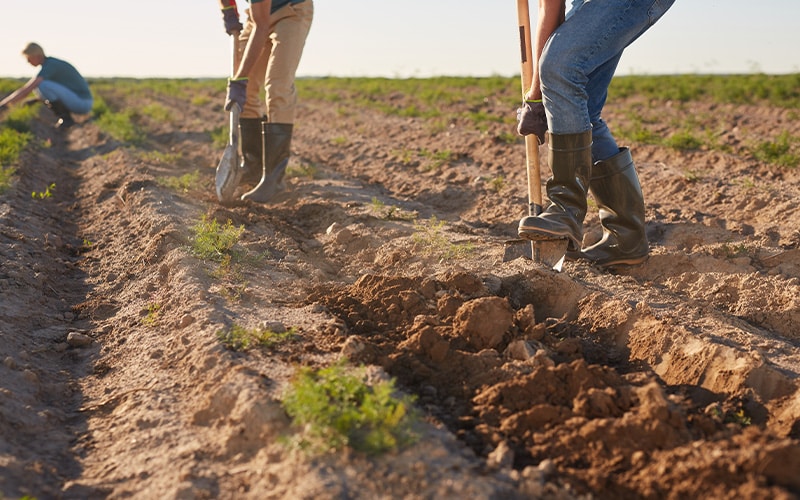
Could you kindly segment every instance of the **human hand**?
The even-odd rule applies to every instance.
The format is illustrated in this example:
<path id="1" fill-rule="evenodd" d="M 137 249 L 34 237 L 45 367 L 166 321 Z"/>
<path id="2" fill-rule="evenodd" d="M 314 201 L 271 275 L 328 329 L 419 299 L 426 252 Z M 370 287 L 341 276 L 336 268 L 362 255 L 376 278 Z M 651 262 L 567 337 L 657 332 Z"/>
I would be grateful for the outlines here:
<path id="1" fill-rule="evenodd" d="M 518 108 L 517 113 L 518 126 L 517 130 L 520 135 L 524 135 L 535 134 L 538 138 L 540 144 L 545 143 L 545 134 L 548 129 L 547 120 L 544 107 L 540 99 L 535 101 L 525 101 L 522 107 Z"/>
<path id="2" fill-rule="evenodd" d="M 243 109 L 246 99 L 246 95 L 248 79 L 243 77 L 242 79 L 230 80 L 228 81 L 226 98 L 224 110 L 230 111 L 235 103 L 238 105 L 240 110 Z"/>
<path id="3" fill-rule="evenodd" d="M 243 26 L 239 20 L 239 15 L 237 9 L 234 4 L 234 6 L 227 7 L 222 10 L 224 24 L 227 35 L 232 35 L 239 32 L 243 29 Z"/>

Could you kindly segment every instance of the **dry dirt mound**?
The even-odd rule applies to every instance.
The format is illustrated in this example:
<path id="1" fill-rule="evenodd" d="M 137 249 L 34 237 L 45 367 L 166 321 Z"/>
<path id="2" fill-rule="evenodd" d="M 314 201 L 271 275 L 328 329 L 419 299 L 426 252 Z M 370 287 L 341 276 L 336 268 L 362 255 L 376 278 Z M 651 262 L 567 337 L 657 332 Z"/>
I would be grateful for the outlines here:
<path id="1" fill-rule="evenodd" d="M 782 110 L 755 106 L 726 138 L 732 152 L 673 150 L 631 143 L 645 190 L 651 258 L 639 267 L 601 271 L 581 262 L 567 262 L 560 274 L 523 259 L 503 263 L 504 246 L 526 208 L 524 147 L 500 139 L 510 124 L 496 123 L 485 133 L 455 121 L 445 132 L 432 133 L 423 119 L 386 116 L 367 109 L 343 112 L 304 96 L 293 145 L 295 170 L 287 191 L 271 204 L 219 206 L 213 193 L 214 168 L 221 152 L 212 146 L 208 125 L 225 121 L 212 89 L 208 106 L 190 105 L 188 98 L 115 92 L 109 86 L 102 97 L 114 106 L 135 108 L 158 102 L 172 118 L 138 118 L 147 138 L 135 146 L 114 141 L 89 120 L 60 135 L 48 127 L 46 109 L 35 129 L 38 144 L 24 156 L 15 185 L 0 197 L 0 497 L 77 498 L 664 498 L 706 497 L 797 498 L 800 493 L 800 334 L 800 233 L 798 172 L 758 162 L 735 149 L 743 139 L 784 118 Z M 294 430 L 279 401 L 296 366 L 325 366 L 342 356 L 370 367 L 374 377 L 393 376 L 402 390 L 414 394 L 426 417 L 416 446 L 376 458 L 346 452 L 312 459 L 287 450 L 280 437 Z M 191 254 L 192 226 L 204 217 L 244 227 L 237 264 L 226 268 Z M 232 325 L 295 328 L 296 340 L 269 351 L 234 352 L 223 347 L 216 333 Z M 398 148 L 450 152 L 439 166 L 403 160 Z M 625 126 L 624 103 L 609 103 L 611 126 Z M 493 96 L 486 96 L 486 114 L 514 115 Z M 163 181 L 195 172 L 198 180 L 177 190 Z M 735 121 L 743 111 L 718 105 L 712 112 Z M 587 239 L 598 238 L 596 210 L 587 219 Z M 664 122 L 687 111 L 665 106 Z M 31 197 L 55 182 L 52 198 Z M 698 114 L 711 106 L 694 102 Z"/>

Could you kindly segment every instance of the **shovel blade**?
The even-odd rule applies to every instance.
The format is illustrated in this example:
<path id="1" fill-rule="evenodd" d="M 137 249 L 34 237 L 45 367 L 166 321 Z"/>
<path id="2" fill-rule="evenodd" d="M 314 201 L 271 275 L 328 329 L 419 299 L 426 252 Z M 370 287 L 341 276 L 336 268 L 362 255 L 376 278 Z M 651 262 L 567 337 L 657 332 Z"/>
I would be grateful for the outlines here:
<path id="1" fill-rule="evenodd" d="M 228 203 L 232 201 L 234 197 L 234 193 L 239 183 L 241 176 L 236 146 L 228 145 L 225 149 L 216 170 L 216 176 L 215 183 L 217 196 L 220 202 L 224 203 Z"/>
<path id="2" fill-rule="evenodd" d="M 224 151 L 216 170 L 216 175 L 215 184 L 217 197 L 221 203 L 230 203 L 233 199 L 234 193 L 242 177 L 242 170 L 239 165 L 239 120 L 240 110 L 238 105 L 233 105 L 230 113 L 229 134 L 229 141 Z"/>
<path id="3" fill-rule="evenodd" d="M 504 251 L 503 262 L 507 262 L 519 258 L 524 258 L 532 260 L 556 271 L 560 272 L 564 262 L 568 246 L 568 240 L 564 239 L 552 240 L 539 240 L 533 241 L 525 239 L 517 239 L 506 242 Z"/>

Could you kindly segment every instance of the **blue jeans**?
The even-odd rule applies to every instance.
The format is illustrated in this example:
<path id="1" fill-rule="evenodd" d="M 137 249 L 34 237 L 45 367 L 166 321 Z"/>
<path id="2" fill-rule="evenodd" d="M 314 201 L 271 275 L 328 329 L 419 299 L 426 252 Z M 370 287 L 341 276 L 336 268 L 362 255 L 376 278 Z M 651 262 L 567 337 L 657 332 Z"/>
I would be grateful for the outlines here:
<path id="1" fill-rule="evenodd" d="M 675 0 L 573 0 L 572 8 L 565 21 L 554 32 L 545 45 L 538 65 L 544 104 L 550 132 L 554 134 L 572 134 L 592 130 L 592 161 L 606 160 L 619 152 L 619 147 L 601 116 L 607 97 L 608 89 L 624 49 L 651 27 L 673 4 Z"/>
<path id="2" fill-rule="evenodd" d="M 93 98 L 84 99 L 78 96 L 71 90 L 63 85 L 49 80 L 45 80 L 40 83 L 36 90 L 41 99 L 51 101 L 60 101 L 65 105 L 70 112 L 78 114 L 87 114 L 91 111 L 93 104 Z"/>

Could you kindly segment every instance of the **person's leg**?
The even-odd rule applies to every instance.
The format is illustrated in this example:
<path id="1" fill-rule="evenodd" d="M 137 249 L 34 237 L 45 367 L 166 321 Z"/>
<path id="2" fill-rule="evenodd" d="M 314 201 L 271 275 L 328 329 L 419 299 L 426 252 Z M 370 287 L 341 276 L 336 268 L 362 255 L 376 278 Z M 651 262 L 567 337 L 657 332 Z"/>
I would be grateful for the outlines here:
<path id="1" fill-rule="evenodd" d="M 559 26 L 545 45 L 540 63 L 540 73 L 544 103 L 548 119 L 548 128 L 552 134 L 579 133 L 591 128 L 593 115 L 597 118 L 604 102 L 607 88 L 623 50 L 652 26 L 672 4 L 675 0 L 606 0 L 576 3 L 563 24 Z"/>
<path id="2" fill-rule="evenodd" d="M 265 104 L 260 94 L 263 87 L 269 56 L 269 46 L 267 46 L 254 65 L 248 77 L 248 83 L 245 103 L 239 120 L 242 154 L 242 164 L 243 174 L 239 183 L 252 186 L 257 185 L 262 176 L 263 168 L 263 124 L 266 120 L 265 109 Z M 239 35 L 238 53 L 238 61 L 242 57 L 248 40 L 254 27 L 253 21 L 249 17 L 244 24 L 244 28 Z"/>
<path id="3" fill-rule="evenodd" d="M 88 114 L 91 110 L 93 103 L 93 98 L 86 99 L 80 97 L 68 88 L 56 82 L 45 80 L 37 87 L 37 92 L 43 101 L 58 102 L 63 104 L 69 112 L 80 114 Z"/>
<path id="4" fill-rule="evenodd" d="M 260 94 L 264 84 L 267 67 L 269 60 L 269 52 L 270 48 L 268 43 L 261 55 L 256 61 L 248 75 L 248 81 L 245 105 L 242 110 L 241 118 L 251 118 L 261 120 L 266 112 L 265 106 Z M 252 20 L 248 18 L 244 25 L 244 29 L 240 32 L 238 45 L 239 55 L 239 61 L 243 55 L 247 42 L 254 27 Z"/>
<path id="5" fill-rule="evenodd" d="M 592 177 L 590 183 L 590 190 L 598 206 L 603 233 L 600 240 L 576 253 L 569 253 L 568 257 L 586 259 L 602 267 L 625 264 L 630 265 L 642 263 L 649 255 L 649 245 L 645 228 L 645 210 L 643 194 L 630 151 L 626 148 L 620 148 L 617 154 L 607 159 L 596 162 L 592 169 Z"/>
<path id="6" fill-rule="evenodd" d="M 297 100 L 297 95 L 295 87 L 295 78 L 313 18 L 314 5 L 312 0 L 306 0 L 303 2 L 283 7 L 273 14 L 273 27 L 271 39 L 272 43 L 266 75 L 265 85 L 267 108 L 267 115 L 271 123 L 294 123 Z"/>
<path id="7" fill-rule="evenodd" d="M 582 240 L 582 225 L 586 210 L 586 197 L 590 182 L 593 159 L 605 159 L 621 152 L 600 115 L 607 96 L 607 88 L 612 78 L 622 51 L 664 13 L 674 0 L 606 0 L 602 2 L 575 2 L 566 20 L 553 34 L 545 45 L 539 66 L 543 97 L 550 134 L 550 164 L 553 174 L 546 185 L 550 205 L 538 216 L 530 216 L 521 219 L 518 231 L 519 235 L 530 239 L 568 239 L 573 252 L 580 248 Z"/>
<path id="8" fill-rule="evenodd" d="M 313 16 L 313 0 L 306 0 L 300 3 L 283 7 L 273 14 L 272 34 L 270 38 L 269 61 L 266 72 L 265 89 L 268 123 L 264 123 L 263 136 L 264 140 L 263 173 L 261 180 L 255 188 L 243 195 L 242 199 L 263 203 L 267 202 L 278 192 L 283 189 L 283 178 L 288 165 L 297 98 L 294 81 Z"/>

